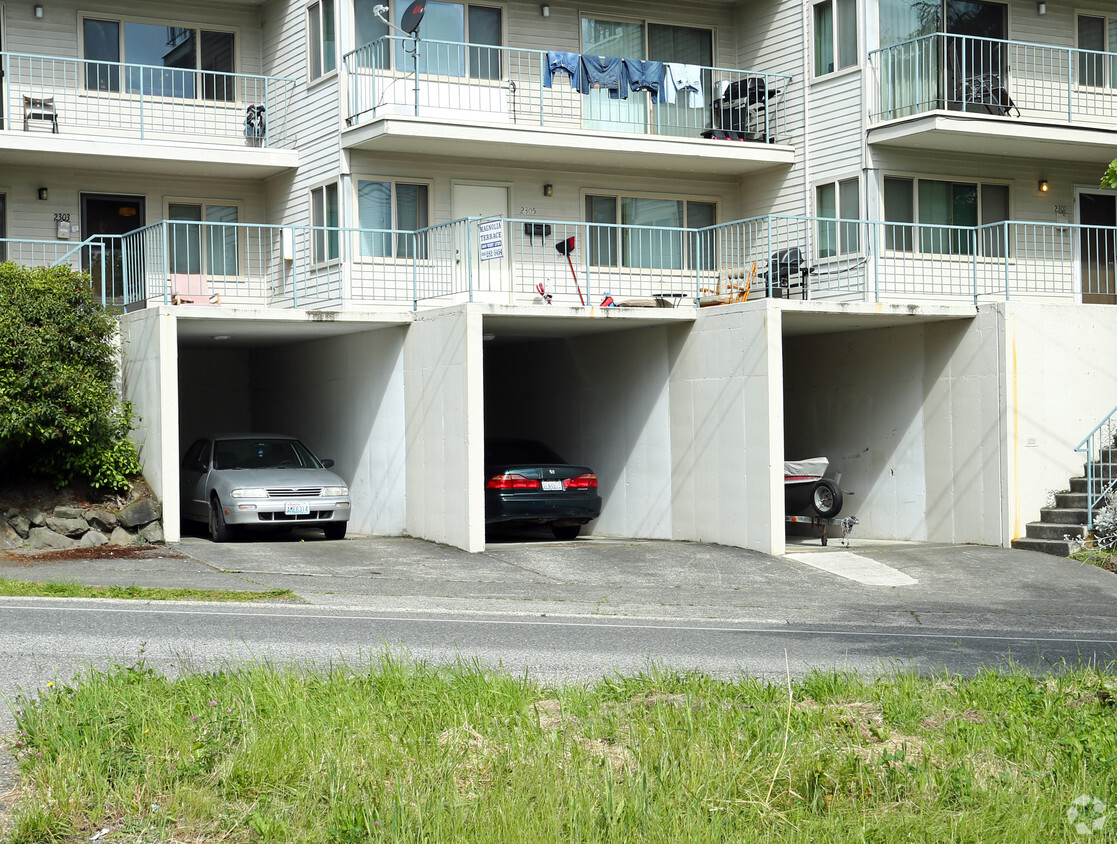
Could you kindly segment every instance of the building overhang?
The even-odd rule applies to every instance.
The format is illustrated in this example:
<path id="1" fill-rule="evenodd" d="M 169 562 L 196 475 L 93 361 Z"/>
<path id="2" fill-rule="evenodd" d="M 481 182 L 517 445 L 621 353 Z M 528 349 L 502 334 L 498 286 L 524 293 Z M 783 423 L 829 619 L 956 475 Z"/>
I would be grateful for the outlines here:
<path id="1" fill-rule="evenodd" d="M 497 125 L 434 120 L 420 117 L 388 116 L 344 130 L 342 144 L 349 150 L 426 155 L 464 159 L 480 159 L 509 164 L 595 169 L 622 170 L 644 169 L 661 173 L 738 176 L 769 169 L 790 167 L 795 161 L 795 148 L 788 145 L 695 138 L 598 132 L 550 127 Z"/>
<path id="2" fill-rule="evenodd" d="M 299 153 L 294 150 L 215 144 L 179 143 L 172 141 L 149 141 L 38 132 L 0 132 L 0 162 L 7 165 L 26 166 L 37 171 L 82 169 L 156 175 L 248 179 L 264 178 L 299 167 Z"/>
<path id="3" fill-rule="evenodd" d="M 1110 161 L 1114 156 L 1113 132 L 1105 129 L 1080 127 L 1063 123 L 1026 122 L 1017 119 L 941 112 L 931 112 L 878 125 L 869 129 L 867 139 L 869 144 L 917 150 L 933 150 L 946 152 L 1093 163 Z"/>

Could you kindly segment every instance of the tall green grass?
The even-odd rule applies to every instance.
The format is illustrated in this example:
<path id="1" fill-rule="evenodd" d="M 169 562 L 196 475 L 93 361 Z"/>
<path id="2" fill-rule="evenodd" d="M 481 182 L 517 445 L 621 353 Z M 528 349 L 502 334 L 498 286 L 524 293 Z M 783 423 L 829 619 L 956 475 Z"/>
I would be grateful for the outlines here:
<path id="1" fill-rule="evenodd" d="M 13 844 L 66 840 L 110 827 L 116 840 L 266 842 L 751 842 L 1083 842 L 1067 815 L 1081 794 L 1117 807 L 1117 681 L 1107 672 L 1078 669 L 1039 678 L 1022 673 L 983 673 L 971 678 L 901 674 L 878 680 L 825 672 L 783 685 L 745 679 L 733 682 L 663 670 L 558 689 L 466 664 L 443 668 L 384 656 L 369 668 L 310 672 L 264 665 L 170 680 L 139 664 L 86 675 L 72 685 L 54 685 L 35 698 L 16 700 L 17 751 L 25 796 L 16 812 Z M 1078 809 L 1078 820 L 1097 816 L 1092 802 Z M 1088 840 L 1114 840 L 1108 826 Z"/>

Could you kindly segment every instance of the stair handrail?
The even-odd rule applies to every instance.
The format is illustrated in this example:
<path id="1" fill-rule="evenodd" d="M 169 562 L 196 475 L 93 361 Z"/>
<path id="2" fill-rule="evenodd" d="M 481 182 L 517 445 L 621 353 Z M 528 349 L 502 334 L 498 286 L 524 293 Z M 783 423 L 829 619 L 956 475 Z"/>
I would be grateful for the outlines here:
<path id="1" fill-rule="evenodd" d="M 1098 423 L 1076 447 L 1075 451 L 1085 454 L 1087 508 L 1087 530 L 1092 531 L 1094 526 L 1094 510 L 1117 485 L 1117 475 L 1114 471 L 1113 455 L 1117 448 L 1117 406 L 1102 421 Z M 1103 447 L 1110 449 L 1110 459 L 1104 462 L 1100 459 Z M 1098 483 L 1098 495 L 1094 497 L 1095 476 Z"/>

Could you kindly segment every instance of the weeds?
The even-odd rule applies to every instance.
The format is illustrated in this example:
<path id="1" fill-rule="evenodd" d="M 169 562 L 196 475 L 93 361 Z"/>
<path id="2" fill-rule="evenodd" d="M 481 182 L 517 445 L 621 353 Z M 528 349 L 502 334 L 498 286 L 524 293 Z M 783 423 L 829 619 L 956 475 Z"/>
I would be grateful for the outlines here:
<path id="1" fill-rule="evenodd" d="M 85 586 L 72 581 L 56 582 L 24 581 L 0 578 L 0 596 L 11 597 L 78 597 L 146 600 L 168 600 L 234 602 L 297 600 L 296 593 L 286 589 L 276 589 L 264 591 L 210 590 L 182 588 L 141 587 L 136 585 L 120 586 Z"/>

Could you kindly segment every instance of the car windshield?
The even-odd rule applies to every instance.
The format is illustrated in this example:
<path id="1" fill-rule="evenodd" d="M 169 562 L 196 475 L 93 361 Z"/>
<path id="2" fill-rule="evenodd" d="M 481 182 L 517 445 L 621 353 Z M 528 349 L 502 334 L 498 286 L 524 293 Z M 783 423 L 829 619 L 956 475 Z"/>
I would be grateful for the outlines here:
<path id="1" fill-rule="evenodd" d="M 321 468 L 321 464 L 309 449 L 298 440 L 267 438 L 222 439 L 215 443 L 214 468 L 219 470 L 236 469 L 306 468 Z"/>
<path id="2" fill-rule="evenodd" d="M 494 465 L 521 463 L 562 464 L 566 462 L 559 455 L 539 442 L 528 440 L 491 440 L 486 442 L 485 449 L 485 463 Z"/>

